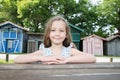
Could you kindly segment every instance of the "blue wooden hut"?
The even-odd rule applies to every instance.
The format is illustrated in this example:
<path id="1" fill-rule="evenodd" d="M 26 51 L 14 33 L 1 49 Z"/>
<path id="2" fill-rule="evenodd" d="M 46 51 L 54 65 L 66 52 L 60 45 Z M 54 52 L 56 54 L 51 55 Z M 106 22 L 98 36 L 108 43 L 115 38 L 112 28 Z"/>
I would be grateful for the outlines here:
<path id="1" fill-rule="evenodd" d="M 6 22 L 0 24 L 0 53 L 22 53 L 27 52 L 27 43 L 28 37 L 26 33 L 29 32 L 24 28 L 9 21 Z"/>

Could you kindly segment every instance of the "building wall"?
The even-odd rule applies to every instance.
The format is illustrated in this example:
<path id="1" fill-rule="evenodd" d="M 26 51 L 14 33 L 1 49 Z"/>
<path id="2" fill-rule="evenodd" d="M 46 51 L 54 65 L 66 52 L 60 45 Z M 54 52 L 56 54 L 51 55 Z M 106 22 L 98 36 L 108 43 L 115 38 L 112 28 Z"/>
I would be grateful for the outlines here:
<path id="1" fill-rule="evenodd" d="M 77 49 L 80 49 L 80 43 L 79 45 L 80 41 L 81 35 L 80 36 L 81 32 L 73 28 L 71 28 L 71 34 L 73 43 L 76 45 Z"/>
<path id="2" fill-rule="evenodd" d="M 118 37 L 112 40 L 107 42 L 107 52 L 108 56 L 120 56 L 120 38 Z"/>
<path id="3" fill-rule="evenodd" d="M 27 53 L 27 49 L 28 39 L 28 34 L 27 33 L 23 31 L 22 34 L 23 32 L 23 38 L 22 42 L 23 40 L 22 44 L 23 43 L 22 47 L 22 51 L 23 53 Z"/>
<path id="4" fill-rule="evenodd" d="M 29 36 L 27 46 L 27 53 L 30 53 L 35 51 L 39 49 L 39 45 L 43 42 L 43 34 L 29 34 Z"/>
<path id="5" fill-rule="evenodd" d="M 1 46 L 0 52 L 5 53 L 21 53 L 22 51 L 22 38 L 21 40 L 22 34 L 22 30 L 17 28 L 17 27 L 10 25 L 11 26 L 7 25 L 4 25 L 0 30 L 1 30 L 0 35 L 1 35 L 0 38 L 1 36 L 0 41 L 0 45 L 1 43 L 0 48 Z"/>
<path id="6" fill-rule="evenodd" d="M 0 28 L 0 52 L 2 52 L 2 33 Z"/>
<path id="7" fill-rule="evenodd" d="M 89 37 L 91 38 L 87 38 L 83 40 L 83 51 L 89 53 L 90 53 L 94 55 L 103 55 L 103 41 L 102 40 L 95 37 Z"/>

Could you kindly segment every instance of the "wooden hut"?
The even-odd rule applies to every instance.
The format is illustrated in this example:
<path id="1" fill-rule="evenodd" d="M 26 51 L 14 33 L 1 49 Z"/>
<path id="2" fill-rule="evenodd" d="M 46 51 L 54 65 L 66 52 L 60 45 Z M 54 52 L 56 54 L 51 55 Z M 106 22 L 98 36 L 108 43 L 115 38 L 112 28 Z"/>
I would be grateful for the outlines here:
<path id="1" fill-rule="evenodd" d="M 79 47 L 80 43 L 79 45 L 81 37 L 81 32 L 82 32 L 84 31 L 80 28 L 79 28 L 76 26 L 70 23 L 69 24 L 71 31 L 72 39 L 74 44 L 76 45 L 77 49 L 80 49 L 80 45 Z"/>
<path id="2" fill-rule="evenodd" d="M 27 32 L 28 32 L 26 29 L 20 26 L 9 21 L 5 22 L 0 24 L 0 52 L 3 53 L 22 53 L 27 52 L 27 43 L 28 37 L 26 33 Z"/>
<path id="3" fill-rule="evenodd" d="M 41 33 L 29 33 L 31 32 L 27 33 L 29 35 L 28 40 L 27 53 L 30 53 L 35 51 L 39 49 L 39 45 L 43 42 L 43 35 L 45 34 Z"/>
<path id="4" fill-rule="evenodd" d="M 83 40 L 83 52 L 85 52 L 95 55 L 103 55 L 103 42 L 105 39 L 94 34 L 93 35 L 82 38 L 81 40 Z"/>
<path id="5" fill-rule="evenodd" d="M 120 35 L 115 35 L 111 36 L 105 39 L 107 40 L 106 45 L 106 49 L 105 54 L 107 54 L 109 56 L 120 56 Z"/>

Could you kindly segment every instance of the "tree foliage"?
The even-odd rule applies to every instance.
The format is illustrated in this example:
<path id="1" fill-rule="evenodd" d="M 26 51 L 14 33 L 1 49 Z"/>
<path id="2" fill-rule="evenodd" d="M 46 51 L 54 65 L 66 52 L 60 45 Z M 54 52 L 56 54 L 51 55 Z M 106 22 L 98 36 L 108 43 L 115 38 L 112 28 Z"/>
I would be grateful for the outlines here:
<path id="1" fill-rule="evenodd" d="M 64 16 L 68 21 L 69 22 L 84 30 L 84 32 L 82 32 L 82 37 L 93 34 L 96 34 L 100 36 L 105 37 L 109 35 L 114 32 L 115 27 L 116 28 L 120 31 L 120 4 L 119 0 L 105 0 L 103 4 L 101 4 L 94 6 L 90 3 L 89 4 L 89 0 L 79 0 L 77 3 L 76 0 L 0 0 L 0 22 L 3 22 L 8 20 L 16 23 L 27 28 L 29 28 L 30 31 L 35 32 L 41 32 L 41 34 L 44 30 L 44 24 L 45 24 L 47 19 L 48 19 L 52 16 L 59 14 Z M 108 31 L 109 28 L 110 31 L 111 32 L 106 32 Z M 106 27 L 110 27 L 108 28 Z"/>
<path id="2" fill-rule="evenodd" d="M 17 17 L 18 15 L 17 11 L 17 7 L 16 3 L 17 5 L 17 0 L 1 0 L 0 3 L 0 22 L 9 21 L 13 21 L 11 22 L 18 23 L 18 25 L 20 21 Z"/>
<path id="3" fill-rule="evenodd" d="M 117 31 L 120 32 L 120 1 L 118 0 L 104 0 L 103 4 L 96 8 L 99 10 L 97 10 L 98 16 L 99 16 L 97 22 L 98 20 L 98 25 L 100 25 L 101 23 L 102 28 L 109 27 L 110 27 L 109 30 L 111 31 L 108 35 L 111 33 L 112 33 L 116 30 L 115 29 L 119 30 Z"/>

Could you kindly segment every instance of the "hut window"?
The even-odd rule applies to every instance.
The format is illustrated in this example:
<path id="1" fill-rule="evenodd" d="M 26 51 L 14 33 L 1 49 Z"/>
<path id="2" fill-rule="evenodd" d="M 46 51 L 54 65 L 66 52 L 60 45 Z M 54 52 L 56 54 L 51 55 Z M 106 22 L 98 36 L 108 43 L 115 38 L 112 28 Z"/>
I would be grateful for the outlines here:
<path id="1" fill-rule="evenodd" d="M 4 30 L 3 33 L 3 37 L 5 38 L 9 38 L 9 31 L 8 30 Z"/>
<path id="2" fill-rule="evenodd" d="M 17 30 L 4 30 L 3 33 L 3 38 L 10 39 L 16 39 L 17 37 Z"/>
<path id="3" fill-rule="evenodd" d="M 11 30 L 10 33 L 10 38 L 17 38 L 17 35 L 16 30 Z"/>

